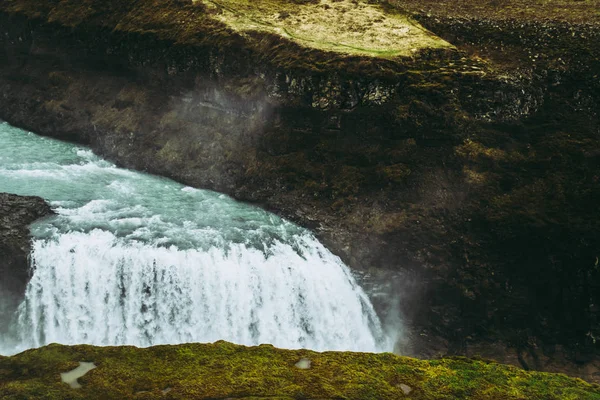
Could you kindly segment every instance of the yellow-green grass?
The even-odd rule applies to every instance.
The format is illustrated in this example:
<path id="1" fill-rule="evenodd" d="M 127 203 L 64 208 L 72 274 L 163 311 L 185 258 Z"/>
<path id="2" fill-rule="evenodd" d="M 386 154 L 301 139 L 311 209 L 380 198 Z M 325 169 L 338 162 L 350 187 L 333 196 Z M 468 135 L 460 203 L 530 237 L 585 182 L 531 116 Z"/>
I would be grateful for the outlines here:
<path id="1" fill-rule="evenodd" d="M 6 0 L 0 3 L 0 12 L 23 15 L 30 19 L 35 19 L 71 28 L 100 29 L 118 34 L 131 34 L 150 35 L 175 45 L 208 46 L 227 48 L 249 49 L 276 64 L 286 67 L 307 67 L 314 70 L 337 69 L 341 66 L 339 58 L 368 59 L 378 58 L 386 60 L 412 58 L 430 50 L 455 50 L 452 45 L 428 31 L 399 10 L 368 3 L 364 0 L 298 0 L 294 1 L 274 0 L 95 0 L 68 0 L 40 2 L 35 0 Z"/>
<path id="2" fill-rule="evenodd" d="M 52 345 L 28 351 L 12 357 L 0 357 L 0 399 L 216 399 L 239 398 L 302 399 L 492 399 L 496 400 L 521 399 L 600 399 L 599 387 L 565 375 L 524 371 L 518 368 L 486 361 L 458 358 L 427 361 L 397 356 L 389 353 L 379 354 L 343 352 L 327 352 L 321 353 L 305 350 L 281 350 L 269 345 L 246 347 L 220 341 L 213 344 L 192 344 L 157 346 L 151 348 L 75 346 Z M 79 379 L 82 389 L 73 389 L 67 384 L 61 382 L 60 373 L 76 368 L 80 361 L 93 362 L 98 366 Z M 299 369 L 295 365 L 302 357 L 312 361 L 309 369 Z"/>
<path id="3" fill-rule="evenodd" d="M 378 57 L 410 56 L 423 49 L 452 48 L 450 44 L 431 33 L 405 15 L 397 12 L 386 12 L 379 6 L 356 0 L 319 0 L 308 2 L 287 2 L 272 0 L 197 0 L 202 2 L 210 9 L 216 10 L 215 17 L 237 32 L 248 32 L 253 31 L 266 32 L 282 36 L 306 47 L 355 55 L 362 55 Z"/>

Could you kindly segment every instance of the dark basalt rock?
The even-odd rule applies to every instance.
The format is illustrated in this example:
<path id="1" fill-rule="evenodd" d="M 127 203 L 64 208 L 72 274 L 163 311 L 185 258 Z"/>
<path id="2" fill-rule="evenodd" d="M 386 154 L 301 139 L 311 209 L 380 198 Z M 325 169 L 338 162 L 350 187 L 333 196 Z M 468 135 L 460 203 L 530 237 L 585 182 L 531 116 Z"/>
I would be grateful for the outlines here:
<path id="1" fill-rule="evenodd" d="M 0 305 L 0 321 L 6 321 L 6 317 L 13 312 L 17 302 L 22 296 L 29 278 L 29 267 L 28 258 L 30 251 L 30 235 L 28 225 L 40 218 L 53 214 L 49 206 L 42 198 L 30 196 L 19 196 L 12 194 L 0 193 Z"/>

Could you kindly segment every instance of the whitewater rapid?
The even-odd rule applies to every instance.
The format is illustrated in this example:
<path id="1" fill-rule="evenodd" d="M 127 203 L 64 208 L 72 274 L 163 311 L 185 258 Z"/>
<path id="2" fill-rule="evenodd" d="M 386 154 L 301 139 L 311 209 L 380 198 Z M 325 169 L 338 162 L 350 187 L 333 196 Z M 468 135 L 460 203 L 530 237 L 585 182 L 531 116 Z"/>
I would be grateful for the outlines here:
<path id="1" fill-rule="evenodd" d="M 318 350 L 388 351 L 392 347 L 368 298 L 343 262 L 319 243 L 310 232 L 263 210 L 238 202 L 218 193 L 186 187 L 170 180 L 120 168 L 96 156 L 87 148 L 38 136 L 1 123 L 0 128 L 0 191 L 44 197 L 58 214 L 32 225 L 31 278 L 19 308 L 10 322 L 12 337 L 0 338 L 0 353 L 9 354 L 50 343 L 112 345 L 130 344 L 140 346 L 223 340 L 249 345 L 268 343 L 285 348 L 307 348 Z"/>

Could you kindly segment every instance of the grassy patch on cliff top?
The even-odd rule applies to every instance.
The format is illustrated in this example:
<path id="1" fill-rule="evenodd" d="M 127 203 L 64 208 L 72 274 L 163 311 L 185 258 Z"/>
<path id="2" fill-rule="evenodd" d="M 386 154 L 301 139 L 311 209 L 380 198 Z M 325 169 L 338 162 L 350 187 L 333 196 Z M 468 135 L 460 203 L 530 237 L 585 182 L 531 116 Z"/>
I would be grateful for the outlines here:
<path id="1" fill-rule="evenodd" d="M 0 398 L 5 399 L 212 399 L 239 398 L 318 399 L 520 399 L 600 399 L 600 387 L 559 374 L 529 372 L 513 367 L 490 362 L 460 358 L 426 361 L 397 356 L 389 353 L 379 354 L 340 352 L 319 353 L 306 350 L 281 350 L 268 345 L 253 347 L 240 346 L 221 341 L 213 344 L 188 344 L 173 346 L 156 346 L 152 348 L 75 346 L 51 345 L 40 349 L 30 350 L 12 357 L 0 358 Z M 80 361 L 94 362 L 98 367 L 78 380 L 84 386 L 80 389 L 72 389 L 60 380 L 60 374 L 76 367 Z M 308 358 L 312 364 L 310 369 L 300 369 L 294 366 L 302 358 Z"/>
<path id="2" fill-rule="evenodd" d="M 438 51 L 454 53 L 453 46 L 428 31 L 398 11 L 356 0 L 325 0 L 303 1 L 263 0 L 259 1 L 241 0 L 82 0 L 49 0 L 41 3 L 35 0 L 5 0 L 0 3 L 0 12 L 22 15 L 30 19 L 91 33 L 95 30 L 121 35 L 143 35 L 179 46 L 207 46 L 239 52 L 248 51 L 248 57 L 255 57 L 262 62 L 268 62 L 278 67 L 307 69 L 314 72 L 359 70 L 364 74 L 390 69 L 396 69 L 401 63 L 395 61 L 407 59 L 419 59 L 420 55 Z"/>
<path id="3" fill-rule="evenodd" d="M 386 12 L 378 6 L 355 0 L 320 0 L 283 2 L 275 0 L 252 1 L 248 0 L 197 0 L 205 3 L 208 8 L 218 10 L 216 18 L 238 32 L 258 31 L 272 33 L 291 40 L 305 47 L 350 54 L 385 57 L 394 56 L 410 56 L 425 48 L 451 48 L 450 44 L 432 34 L 403 14 Z"/>

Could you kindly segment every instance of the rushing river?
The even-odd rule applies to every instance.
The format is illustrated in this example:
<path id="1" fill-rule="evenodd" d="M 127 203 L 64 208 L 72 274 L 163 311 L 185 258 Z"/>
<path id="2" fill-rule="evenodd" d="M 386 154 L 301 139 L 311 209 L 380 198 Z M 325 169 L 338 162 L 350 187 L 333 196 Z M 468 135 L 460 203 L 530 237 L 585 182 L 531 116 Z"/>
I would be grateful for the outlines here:
<path id="1" fill-rule="evenodd" d="M 112 345 L 130 344 L 140 346 L 187 342 L 211 342 L 221 339 L 248 345 L 271 343 L 277 347 L 367 351 L 391 350 L 371 303 L 346 266 L 318 242 L 311 233 L 270 213 L 214 192 L 190 188 L 167 179 L 120 168 L 96 156 L 87 148 L 43 137 L 0 123 L 0 192 L 42 196 L 58 214 L 35 223 L 31 228 L 34 239 L 31 260 L 32 277 L 18 311 L 11 322 L 15 337 L 0 338 L 0 353 L 9 354 L 50 343 Z"/>

